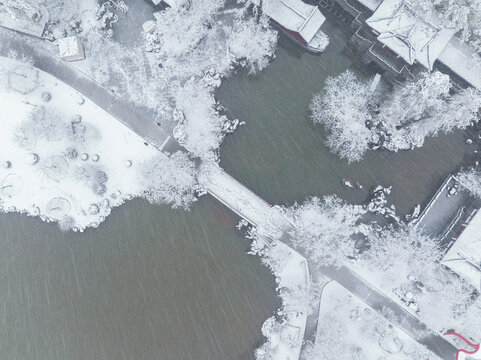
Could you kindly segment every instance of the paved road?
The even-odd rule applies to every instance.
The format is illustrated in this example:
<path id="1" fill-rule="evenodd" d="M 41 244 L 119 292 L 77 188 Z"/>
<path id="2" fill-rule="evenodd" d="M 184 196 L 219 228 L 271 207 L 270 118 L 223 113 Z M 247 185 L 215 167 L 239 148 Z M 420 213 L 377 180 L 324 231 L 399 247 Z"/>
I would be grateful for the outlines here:
<path id="1" fill-rule="evenodd" d="M 57 78 L 70 86 L 88 98 L 111 115 L 147 141 L 149 143 L 160 150 L 168 152 L 173 152 L 181 148 L 179 144 L 152 121 L 141 116 L 123 101 L 114 95 L 90 77 L 71 66 L 68 62 L 62 60 L 42 50 L 18 40 L 10 39 L 0 36 L 0 56 L 6 56 L 11 48 L 18 52 L 20 56 L 26 56 L 34 59 L 34 66 L 43 71 Z"/>

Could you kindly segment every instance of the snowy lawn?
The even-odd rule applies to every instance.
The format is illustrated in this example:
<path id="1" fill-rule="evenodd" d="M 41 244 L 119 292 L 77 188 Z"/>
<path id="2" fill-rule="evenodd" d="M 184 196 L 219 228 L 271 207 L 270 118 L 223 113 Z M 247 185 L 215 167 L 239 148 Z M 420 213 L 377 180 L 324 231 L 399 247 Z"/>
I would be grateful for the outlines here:
<path id="1" fill-rule="evenodd" d="M 142 139 L 81 94 L 49 75 L 30 66 L 8 58 L 1 58 L 0 65 L 0 179 L 0 205 L 2 210 L 7 212 L 16 211 L 39 217 L 47 221 L 58 221 L 62 227 L 81 231 L 88 226 L 96 226 L 110 214 L 112 208 L 133 197 L 142 195 L 149 185 L 141 174 L 143 165 L 160 157 L 168 159 L 151 146 L 146 146 Z"/>

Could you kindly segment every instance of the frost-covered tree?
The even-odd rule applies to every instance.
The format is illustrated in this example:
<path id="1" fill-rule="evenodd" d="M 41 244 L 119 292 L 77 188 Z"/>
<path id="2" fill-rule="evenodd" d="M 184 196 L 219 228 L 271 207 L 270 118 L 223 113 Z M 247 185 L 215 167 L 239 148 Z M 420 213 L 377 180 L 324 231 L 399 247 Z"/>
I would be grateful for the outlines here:
<path id="1" fill-rule="evenodd" d="M 195 196 L 195 192 L 198 188 L 195 165 L 185 153 L 178 152 L 168 156 L 160 154 L 155 158 L 143 164 L 141 176 L 145 190 L 143 196 L 152 203 L 159 204 L 170 204 L 174 208 L 180 208 L 188 209 L 191 204 L 196 200 Z"/>
<path id="2" fill-rule="evenodd" d="M 479 120 L 479 111 L 481 107 L 481 91 L 469 88 L 458 93 L 452 94 L 449 76 L 436 71 L 432 73 L 426 72 L 420 75 L 415 81 L 409 82 L 404 87 L 395 87 L 388 94 L 376 99 L 369 92 L 367 85 L 361 82 L 350 72 L 346 72 L 334 78 L 328 78 L 323 92 L 315 96 L 311 104 L 313 121 L 324 124 L 328 133 L 328 145 L 332 151 L 351 161 L 360 160 L 370 144 L 382 145 L 386 149 L 393 151 L 422 147 L 427 136 L 435 136 L 440 132 L 448 133 L 454 129 L 462 129 Z"/>
<path id="3" fill-rule="evenodd" d="M 249 6 L 245 5 L 239 8 L 230 9 L 226 11 L 224 7 L 225 0 L 211 0 L 207 1 L 193 0 L 186 3 L 179 8 L 172 8 L 156 13 L 156 28 L 152 33 L 146 34 L 147 49 L 156 53 L 163 62 L 163 66 L 169 68 L 174 61 L 183 63 L 182 71 L 197 71 L 197 76 L 208 69 L 214 69 L 219 73 L 227 72 L 231 63 L 240 61 L 253 72 L 264 68 L 272 56 L 277 40 L 277 33 L 268 24 L 268 20 L 262 16 L 257 19 L 249 10 Z"/>
<path id="4" fill-rule="evenodd" d="M 183 3 L 183 5 L 177 8 L 176 7 L 168 8 L 163 11 L 155 13 L 156 21 L 156 28 L 153 34 L 147 36 L 150 46 L 162 57 L 179 57 L 187 54 L 193 50 L 207 35 L 214 25 L 214 18 L 218 12 L 224 5 L 225 0 L 209 0 L 207 1 L 194 0 Z"/>
<path id="5" fill-rule="evenodd" d="M 224 128 L 229 122 L 226 116 L 220 114 L 215 108 L 216 103 L 213 95 L 210 89 L 202 83 L 189 81 L 176 91 L 174 95 L 177 107 L 175 112 L 178 123 L 174 131 L 175 138 L 190 151 L 197 156 L 213 160 L 217 160 L 217 151 L 224 137 L 226 132 Z"/>
<path id="6" fill-rule="evenodd" d="M 269 63 L 270 59 L 274 56 L 273 51 L 277 42 L 277 32 L 272 29 L 269 25 L 269 19 L 265 16 L 260 16 L 258 21 L 255 17 L 247 17 L 244 12 L 240 12 L 233 24 L 228 37 L 229 41 L 227 45 L 230 52 L 232 53 L 236 60 L 248 68 L 251 74 L 264 69 Z"/>
<path id="7" fill-rule="evenodd" d="M 368 238 L 370 246 L 369 250 L 362 255 L 361 261 L 370 267 L 376 269 L 381 272 L 392 281 L 399 284 L 405 281 L 409 275 L 419 276 L 421 274 L 428 274 L 433 273 L 438 267 L 438 260 L 440 259 L 441 253 L 436 240 L 426 235 L 419 229 L 411 225 L 402 224 L 398 227 L 391 227 L 380 232 L 371 232 Z"/>
<path id="8" fill-rule="evenodd" d="M 192 0 L 177 8 L 170 8 L 155 14 L 156 20 L 154 30 L 146 34 L 146 49 L 154 54 L 160 67 L 151 70 L 157 77 L 156 84 L 163 84 L 163 89 L 157 89 L 154 100 L 160 92 L 164 98 L 168 93 L 169 105 L 177 122 L 176 137 L 198 156 L 213 156 L 219 147 L 226 133 L 232 130 L 230 120 L 216 111 L 213 90 L 221 84 L 222 77 L 231 73 L 235 65 L 247 67 L 251 73 L 261 70 L 267 65 L 276 45 L 277 33 L 269 26 L 266 18 L 254 16 L 249 7 L 241 1 L 239 6 L 227 9 L 224 0 Z"/>
<path id="9" fill-rule="evenodd" d="M 475 196 L 481 198 L 481 171 L 477 169 L 472 169 L 468 170 L 461 171 L 458 176 L 459 183 L 469 191 Z"/>
<path id="10" fill-rule="evenodd" d="M 372 119 L 371 113 L 369 109 L 370 94 L 368 85 L 358 80 L 354 74 L 349 70 L 336 77 L 329 77 L 326 81 L 326 85 L 322 92 L 314 96 L 311 102 L 310 107 L 313 121 L 324 125 L 328 133 L 327 144 L 331 150 L 350 162 L 360 160 L 367 150 L 372 137 L 371 131 L 367 128 L 366 123 Z"/>
<path id="11" fill-rule="evenodd" d="M 365 211 L 359 206 L 348 205 L 338 198 L 331 196 L 327 196 L 322 199 L 315 197 L 311 198 L 301 205 L 296 205 L 286 210 L 288 215 L 294 219 L 295 230 L 292 231 L 290 235 L 295 246 L 300 247 L 306 251 L 311 261 L 318 265 L 341 265 L 350 257 L 355 255 L 355 243 L 351 236 L 359 232 L 356 224 Z"/>
<path id="12" fill-rule="evenodd" d="M 424 72 L 417 80 L 408 83 L 403 87 L 396 88 L 380 107 L 380 112 L 377 118 L 389 138 L 384 144 L 387 149 L 395 151 L 402 149 L 408 149 L 422 146 L 427 136 L 435 136 L 441 131 L 446 133 L 456 128 L 466 128 L 470 123 L 478 121 L 478 114 L 481 107 L 481 92 L 470 88 L 454 95 L 450 95 L 450 83 L 449 76 L 436 71 L 432 73 Z"/>

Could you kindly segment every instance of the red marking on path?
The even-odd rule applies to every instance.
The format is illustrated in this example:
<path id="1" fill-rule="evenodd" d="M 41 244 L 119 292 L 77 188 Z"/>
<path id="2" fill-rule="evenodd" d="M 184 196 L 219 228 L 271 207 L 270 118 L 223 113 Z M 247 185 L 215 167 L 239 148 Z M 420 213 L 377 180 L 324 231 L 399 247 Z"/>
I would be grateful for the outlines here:
<path id="1" fill-rule="evenodd" d="M 474 351 L 469 351 L 462 349 L 458 350 L 456 357 L 456 360 L 458 360 L 461 353 L 469 354 L 473 354 L 477 353 L 480 349 L 480 344 L 474 344 L 461 335 L 457 333 L 452 332 L 448 332 L 444 334 L 447 335 L 451 335 L 456 336 L 462 340 L 471 347 L 475 349 Z"/>

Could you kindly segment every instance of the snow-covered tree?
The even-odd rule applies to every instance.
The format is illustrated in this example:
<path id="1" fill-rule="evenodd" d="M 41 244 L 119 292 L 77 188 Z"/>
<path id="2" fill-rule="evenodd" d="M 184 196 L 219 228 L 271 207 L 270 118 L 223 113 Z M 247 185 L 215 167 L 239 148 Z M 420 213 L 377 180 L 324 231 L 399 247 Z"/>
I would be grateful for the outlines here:
<path id="1" fill-rule="evenodd" d="M 277 32 L 272 29 L 266 16 L 260 16 L 259 20 L 252 16 L 250 17 L 246 16 L 244 12 L 240 12 L 235 21 L 228 37 L 229 42 L 227 45 L 230 52 L 232 53 L 236 60 L 248 68 L 251 74 L 264 69 L 269 63 L 270 59 L 274 56 L 273 51 L 277 42 Z"/>
<path id="2" fill-rule="evenodd" d="M 336 77 L 329 77 L 326 81 L 325 87 L 321 93 L 315 95 L 310 105 L 313 121 L 324 125 L 328 133 L 327 144 L 331 150 L 349 161 L 357 161 L 361 159 L 372 139 L 372 132 L 367 128 L 366 123 L 372 119 L 371 113 L 369 109 L 370 94 L 368 85 L 358 80 L 352 72 L 349 70 Z"/>
<path id="3" fill-rule="evenodd" d="M 370 246 L 369 250 L 363 254 L 362 259 L 369 266 L 376 269 L 381 272 L 392 281 L 399 284 L 405 281 L 409 275 L 419 276 L 421 274 L 429 274 L 434 272 L 438 267 L 438 260 L 440 259 L 441 253 L 436 240 L 426 235 L 420 230 L 413 226 L 401 224 L 399 227 L 391 227 L 380 232 L 371 232 L 368 238 Z"/>
<path id="4" fill-rule="evenodd" d="M 471 169 L 469 170 L 465 170 L 459 173 L 458 176 L 459 183 L 469 191 L 475 196 L 481 198 L 481 171 L 477 169 Z"/>
<path id="5" fill-rule="evenodd" d="M 291 233 L 292 240 L 295 246 L 300 247 L 306 251 L 311 261 L 318 265 L 341 265 L 350 257 L 355 255 L 355 243 L 351 236 L 359 232 L 356 224 L 364 212 L 361 206 L 348 205 L 338 198 L 333 196 L 327 196 L 322 199 L 315 197 L 311 198 L 301 205 L 296 205 L 286 210 L 288 215 L 294 219 L 295 229 Z"/>
<path id="6" fill-rule="evenodd" d="M 402 149 L 408 149 L 422 146 L 427 136 L 435 136 L 441 131 L 446 133 L 456 128 L 466 128 L 470 123 L 478 121 L 478 113 L 481 106 L 481 92 L 471 88 L 454 95 L 450 95 L 450 83 L 449 76 L 436 71 L 432 73 L 425 72 L 415 81 L 407 83 L 406 86 L 396 88 L 380 107 L 380 111 L 377 121 L 381 123 L 383 130 L 387 133 L 388 139 L 384 144 L 387 149 L 395 151 Z"/>
<path id="7" fill-rule="evenodd" d="M 381 98 L 370 94 L 367 84 L 360 82 L 351 72 L 347 71 L 339 76 L 328 79 L 323 92 L 315 96 L 310 105 L 314 122 L 323 124 L 328 132 L 328 145 L 332 151 L 351 161 L 360 160 L 370 144 L 381 145 L 386 149 L 393 151 L 422 147 L 427 136 L 435 136 L 440 132 L 446 133 L 455 129 L 462 129 L 479 120 L 479 111 L 481 107 L 481 91 L 471 88 L 452 95 L 449 76 L 436 71 L 432 73 L 426 72 L 420 75 L 415 81 L 409 82 L 404 87 L 395 87 Z"/>
<path id="8" fill-rule="evenodd" d="M 206 1 L 192 0 L 177 8 L 176 7 L 168 8 L 163 11 L 155 13 L 156 21 L 156 29 L 152 35 L 147 35 L 147 39 L 150 47 L 156 51 L 163 58 L 179 57 L 187 54 L 193 50 L 207 35 L 214 25 L 214 18 L 218 12 L 224 5 L 225 0 L 210 0 Z"/>
<path id="9" fill-rule="evenodd" d="M 155 158 L 143 164 L 141 177 L 142 177 L 144 187 L 146 190 L 143 195 L 146 199 L 152 203 L 159 204 L 171 204 L 173 208 L 177 208 L 181 207 L 187 209 L 196 200 L 195 196 L 195 192 L 198 188 L 196 176 L 195 164 L 189 159 L 187 155 L 181 152 L 177 152 L 170 156 L 160 154 Z"/>
<path id="10" fill-rule="evenodd" d="M 213 160 L 217 159 L 217 151 L 223 139 L 226 132 L 224 128 L 229 122 L 226 116 L 220 114 L 215 108 L 216 103 L 213 95 L 210 89 L 201 82 L 188 81 L 184 86 L 180 87 L 175 93 L 174 97 L 177 105 L 175 113 L 178 123 L 174 131 L 174 135 L 179 142 L 195 155 L 201 157 Z"/>

